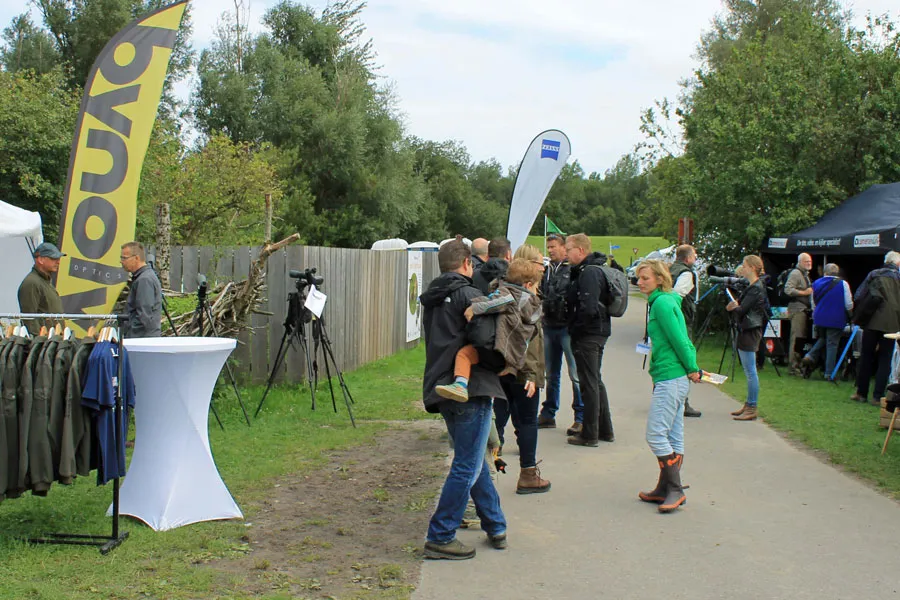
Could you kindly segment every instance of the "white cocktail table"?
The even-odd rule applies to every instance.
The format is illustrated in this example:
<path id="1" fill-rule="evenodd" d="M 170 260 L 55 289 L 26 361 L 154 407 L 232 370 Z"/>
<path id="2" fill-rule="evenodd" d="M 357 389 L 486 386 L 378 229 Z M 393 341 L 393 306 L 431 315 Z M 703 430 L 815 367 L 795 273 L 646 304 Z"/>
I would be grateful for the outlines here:
<path id="1" fill-rule="evenodd" d="M 138 518 L 155 530 L 166 530 L 197 522 L 244 517 L 221 478 L 211 453 L 208 434 L 208 413 L 215 382 L 222 367 L 236 345 L 236 340 L 223 338 L 167 337 L 163 338 L 125 339 L 136 390 L 135 422 L 136 427 L 134 452 L 121 490 L 120 513 Z"/>

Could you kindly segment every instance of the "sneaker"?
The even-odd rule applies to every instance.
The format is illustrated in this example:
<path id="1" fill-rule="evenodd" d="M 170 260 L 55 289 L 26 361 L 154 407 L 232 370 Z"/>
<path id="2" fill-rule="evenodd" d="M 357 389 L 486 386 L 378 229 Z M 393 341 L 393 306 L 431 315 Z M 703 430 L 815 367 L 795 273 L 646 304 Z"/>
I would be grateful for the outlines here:
<path id="1" fill-rule="evenodd" d="M 539 416 L 538 423 L 538 428 L 555 428 L 557 427 L 555 419 L 549 417 Z"/>
<path id="2" fill-rule="evenodd" d="M 488 540 L 492 548 L 499 550 L 504 550 L 508 548 L 507 535 L 505 533 L 501 534 L 494 535 L 488 534 L 487 536 Z"/>
<path id="3" fill-rule="evenodd" d="M 476 555 L 476 550 L 465 545 L 455 538 L 452 541 L 442 544 L 436 542 L 426 541 L 424 549 L 424 557 L 430 559 L 464 560 L 472 558 Z"/>
<path id="4" fill-rule="evenodd" d="M 583 423 L 579 422 L 575 422 L 566 431 L 567 435 L 572 436 L 581 435 L 583 428 Z"/>
<path id="5" fill-rule="evenodd" d="M 593 447 L 599 447 L 599 440 L 590 440 L 583 437 L 579 434 L 580 435 L 572 435 L 567 438 L 567 443 L 571 445 Z"/>
<path id="6" fill-rule="evenodd" d="M 436 385 L 435 390 L 440 397 L 458 402 L 467 402 L 469 398 L 467 387 L 457 382 L 447 385 Z"/>

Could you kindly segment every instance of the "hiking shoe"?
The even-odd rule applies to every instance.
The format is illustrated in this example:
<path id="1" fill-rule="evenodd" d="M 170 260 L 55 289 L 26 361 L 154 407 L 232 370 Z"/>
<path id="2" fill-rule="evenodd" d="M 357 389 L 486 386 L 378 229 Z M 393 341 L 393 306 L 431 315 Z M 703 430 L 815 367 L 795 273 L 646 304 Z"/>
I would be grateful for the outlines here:
<path id="1" fill-rule="evenodd" d="M 551 487 L 551 481 L 541 478 L 540 472 L 537 466 L 527 468 L 521 468 L 520 475 L 517 484 L 516 494 L 522 494 L 543 493 L 549 491 Z"/>
<path id="2" fill-rule="evenodd" d="M 571 445 L 593 447 L 599 447 L 599 440 L 590 440 L 583 437 L 579 434 L 580 435 L 574 435 L 567 437 L 567 443 Z"/>
<path id="3" fill-rule="evenodd" d="M 733 416 L 738 416 L 742 415 L 748 408 L 750 406 L 746 403 L 744 403 L 741 408 L 736 411 L 729 413 Z"/>
<path id="4" fill-rule="evenodd" d="M 693 408 L 690 404 L 688 400 L 686 400 L 684 410 L 684 417 L 689 417 L 698 418 L 702 416 L 702 412 Z"/>
<path id="5" fill-rule="evenodd" d="M 741 415 L 733 417 L 733 420 L 740 421 L 753 421 L 757 419 L 758 415 L 756 406 L 747 406 L 743 413 Z"/>
<path id="6" fill-rule="evenodd" d="M 568 436 L 581 435 L 583 428 L 583 423 L 579 422 L 575 422 L 568 428 L 566 432 Z"/>
<path id="7" fill-rule="evenodd" d="M 442 544 L 436 542 L 426 541 L 424 549 L 424 557 L 430 559 L 464 560 L 472 558 L 476 555 L 476 550 L 463 544 L 459 540 L 454 538 L 452 541 Z"/>
<path id="8" fill-rule="evenodd" d="M 539 416 L 538 423 L 538 428 L 555 428 L 557 427 L 555 419 L 549 417 Z"/>
<path id="9" fill-rule="evenodd" d="M 447 385 L 436 385 L 435 390 L 440 397 L 458 402 L 467 402 L 469 398 L 467 387 L 457 382 Z"/>
<path id="10" fill-rule="evenodd" d="M 487 534 L 488 540 L 492 548 L 499 550 L 504 550 L 508 548 L 507 535 L 504 533 L 495 535 Z"/>

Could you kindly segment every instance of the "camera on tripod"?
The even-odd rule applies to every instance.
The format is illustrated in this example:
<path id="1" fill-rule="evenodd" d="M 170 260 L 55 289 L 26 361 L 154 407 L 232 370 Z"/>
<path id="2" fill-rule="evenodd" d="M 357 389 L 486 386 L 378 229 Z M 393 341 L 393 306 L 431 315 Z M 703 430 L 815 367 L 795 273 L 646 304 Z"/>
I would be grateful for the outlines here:
<path id="1" fill-rule="evenodd" d="M 750 282 L 746 278 L 738 276 L 736 272 L 714 265 L 710 265 L 707 269 L 707 277 L 709 282 L 713 284 L 721 284 L 726 288 L 741 293 L 749 286 Z"/>
<path id="2" fill-rule="evenodd" d="M 313 285 L 320 286 L 324 283 L 324 278 L 315 276 L 317 270 L 314 266 L 313 268 L 308 268 L 303 271 L 289 270 L 289 277 L 296 279 L 296 286 L 299 291 L 305 287 Z"/>

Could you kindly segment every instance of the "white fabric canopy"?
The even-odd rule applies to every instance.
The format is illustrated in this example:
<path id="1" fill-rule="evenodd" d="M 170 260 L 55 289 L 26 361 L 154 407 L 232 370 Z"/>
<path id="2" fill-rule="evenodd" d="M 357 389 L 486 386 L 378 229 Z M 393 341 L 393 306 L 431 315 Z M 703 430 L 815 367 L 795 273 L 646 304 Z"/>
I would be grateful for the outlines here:
<path id="1" fill-rule="evenodd" d="M 40 215 L 0 201 L 0 255 L 3 259 L 0 263 L 0 275 L 4 284 L 0 289 L 0 312 L 19 312 L 17 293 L 19 285 L 33 266 L 33 248 L 42 242 L 42 224 Z"/>
<path id="2" fill-rule="evenodd" d="M 146 339 L 126 339 L 124 343 L 128 351 L 136 390 L 135 422 L 136 426 L 134 452 L 121 490 L 120 513 L 138 518 L 158 532 L 197 522 L 244 517 L 220 476 L 210 450 L 207 424 L 209 405 L 216 379 L 227 358 L 236 346 L 236 340 L 223 338 L 170 337 Z"/>

